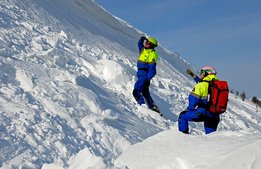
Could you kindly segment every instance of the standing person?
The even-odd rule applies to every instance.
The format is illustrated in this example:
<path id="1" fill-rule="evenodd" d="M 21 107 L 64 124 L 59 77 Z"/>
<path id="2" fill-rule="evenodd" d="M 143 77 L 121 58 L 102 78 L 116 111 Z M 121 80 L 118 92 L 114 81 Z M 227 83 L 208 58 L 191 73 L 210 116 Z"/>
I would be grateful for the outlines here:
<path id="1" fill-rule="evenodd" d="M 145 100 L 148 107 L 148 108 L 159 113 L 159 109 L 158 108 L 155 104 L 151 96 L 150 95 L 149 88 L 151 79 L 156 75 L 156 66 L 158 58 L 158 55 L 155 49 L 157 47 L 158 43 L 156 39 L 151 37 L 147 38 L 145 37 L 141 37 L 138 42 L 138 47 L 140 55 L 139 56 L 137 63 L 137 78 L 138 78 L 134 86 L 133 95 L 135 99 L 139 105 L 145 104 Z M 145 41 L 145 46 L 144 44 Z"/>
<path id="2" fill-rule="evenodd" d="M 200 73 L 200 77 L 199 77 L 189 70 L 187 70 L 187 73 L 191 75 L 197 83 L 194 87 L 188 98 L 189 103 L 187 109 L 184 111 L 180 113 L 178 123 L 179 131 L 180 131 L 187 134 L 189 133 L 188 121 L 198 122 L 204 122 L 204 125 L 205 133 L 208 134 L 212 132 L 216 131 L 218 124 L 220 120 L 219 114 L 215 114 L 208 111 L 208 92 L 209 82 L 213 80 L 218 80 L 217 76 L 216 78 L 216 73 L 217 73 L 216 69 L 210 66 L 206 66 L 201 69 Z"/>

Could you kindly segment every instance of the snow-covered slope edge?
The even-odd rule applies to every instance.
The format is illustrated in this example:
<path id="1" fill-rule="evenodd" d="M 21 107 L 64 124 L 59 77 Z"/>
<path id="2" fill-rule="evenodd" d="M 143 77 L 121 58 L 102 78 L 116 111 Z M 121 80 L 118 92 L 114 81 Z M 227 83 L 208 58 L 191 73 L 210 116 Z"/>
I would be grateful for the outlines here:
<path id="1" fill-rule="evenodd" d="M 194 169 L 198 168 L 203 169 L 229 169 L 233 168 L 240 169 L 259 169 L 261 165 L 261 135 L 254 135 L 245 131 L 235 131 L 237 132 L 226 131 L 213 133 L 209 135 L 195 136 L 183 134 L 174 129 L 170 130 L 167 130 L 151 137 L 140 143 L 138 143 L 127 150 L 116 160 L 116 164 L 120 167 L 126 167 L 130 169 L 142 169 L 146 168 L 155 169 L 163 168 L 180 169 Z"/>
<path id="2" fill-rule="evenodd" d="M 136 43 L 139 37 L 137 30 L 116 19 L 97 6 L 92 0 L 41 0 L 37 1 L 31 0 L 2 0 L 0 4 L 0 86 L 0 168 L 39 168 L 52 165 L 56 168 L 81 168 L 81 163 L 84 167 L 101 168 L 113 167 L 115 159 L 130 146 L 147 138 L 161 131 L 175 126 L 179 112 L 183 110 L 186 105 L 187 94 L 190 92 L 192 83 L 179 71 L 185 70 L 188 65 L 177 56 L 166 51 L 159 47 L 160 60 L 158 67 L 158 74 L 152 82 L 152 95 L 164 113 L 164 118 L 159 117 L 149 111 L 136 105 L 131 95 L 135 77 L 137 53 Z M 237 100 L 232 100 L 228 114 L 225 115 L 219 130 L 249 130 L 253 133 L 260 133 L 259 115 L 252 110 L 251 104 L 245 105 Z M 193 134 L 201 133 L 197 128 L 201 124 L 191 125 Z"/>

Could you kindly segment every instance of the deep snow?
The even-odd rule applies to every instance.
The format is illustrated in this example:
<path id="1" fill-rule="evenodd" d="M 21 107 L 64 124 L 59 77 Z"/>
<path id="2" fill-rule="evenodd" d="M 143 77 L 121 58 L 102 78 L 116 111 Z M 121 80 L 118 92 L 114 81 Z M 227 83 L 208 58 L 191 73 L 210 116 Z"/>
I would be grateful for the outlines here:
<path id="1" fill-rule="evenodd" d="M 248 168 L 260 168 L 260 119 L 260 112 L 256 112 L 256 107 L 248 100 L 243 102 L 231 95 L 227 113 L 222 115 L 222 120 L 218 128 L 219 132 L 209 135 L 203 135 L 201 123 L 190 123 L 191 135 L 187 136 L 177 132 L 177 120 L 179 113 L 187 107 L 187 97 L 194 83 L 185 74 L 185 70 L 192 67 L 176 53 L 166 50 L 160 46 L 157 48 L 160 57 L 158 65 L 157 76 L 153 79 L 151 89 L 152 95 L 164 114 L 163 118 L 143 107 L 137 105 L 131 95 L 135 80 L 137 52 L 137 41 L 144 33 L 106 11 L 91 0 L 22 0 L 1 0 L 0 5 L 0 121 L 0 168 L 42 168 L 46 169 L 69 168 L 75 169 L 90 168 L 121 168 L 150 165 L 149 168 L 200 168 L 221 165 L 224 169 L 233 164 L 246 164 Z M 147 159 L 146 162 L 132 160 L 132 156 Z M 199 146 L 208 144 L 213 150 Z M 217 156 L 217 161 L 212 160 L 213 154 Z M 163 157 L 158 161 L 154 160 L 158 156 Z M 144 156 L 137 156 L 142 152 Z"/>

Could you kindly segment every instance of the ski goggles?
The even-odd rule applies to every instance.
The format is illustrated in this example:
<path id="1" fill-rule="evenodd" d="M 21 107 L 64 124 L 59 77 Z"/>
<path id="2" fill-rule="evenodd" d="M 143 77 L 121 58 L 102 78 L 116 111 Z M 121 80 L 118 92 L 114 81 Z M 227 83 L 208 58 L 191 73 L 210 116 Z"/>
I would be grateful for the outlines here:
<path id="1" fill-rule="evenodd" d="M 208 69 L 204 70 L 200 70 L 200 75 L 203 74 L 207 73 L 216 74 L 216 71 L 211 69 Z"/>

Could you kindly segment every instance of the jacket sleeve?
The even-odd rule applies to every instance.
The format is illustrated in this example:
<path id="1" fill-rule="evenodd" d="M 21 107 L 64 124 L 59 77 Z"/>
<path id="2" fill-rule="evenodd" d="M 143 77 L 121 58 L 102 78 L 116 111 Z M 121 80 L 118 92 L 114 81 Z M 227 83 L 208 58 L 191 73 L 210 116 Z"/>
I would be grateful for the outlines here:
<path id="1" fill-rule="evenodd" d="M 192 93 L 189 95 L 188 101 L 189 99 L 189 104 L 187 109 L 189 110 L 193 110 L 197 108 L 196 107 L 199 103 L 200 99 Z"/>
<path id="2" fill-rule="evenodd" d="M 138 44 L 139 53 L 141 53 L 141 52 L 144 47 L 144 40 L 146 40 L 146 37 L 143 37 L 143 36 L 139 39 Z"/>
<path id="3" fill-rule="evenodd" d="M 196 84 L 193 89 L 189 96 L 188 100 L 189 100 L 188 110 L 192 110 L 196 108 L 200 102 L 201 96 L 200 98 L 201 94 L 201 93 L 199 89 L 198 84 Z"/>
<path id="4" fill-rule="evenodd" d="M 195 82 L 197 83 L 201 81 L 201 80 L 196 74 L 196 77 L 194 79 Z"/>

